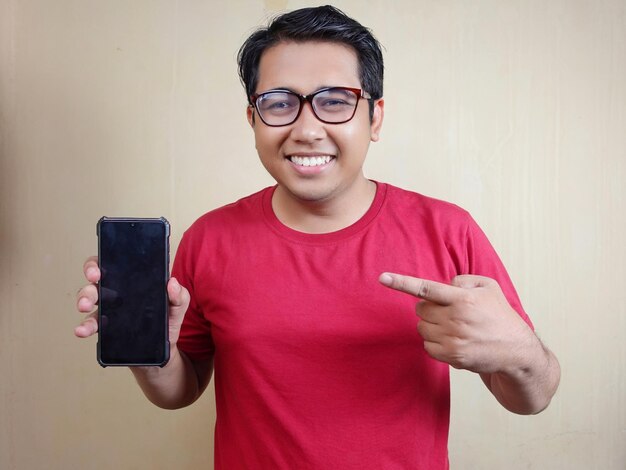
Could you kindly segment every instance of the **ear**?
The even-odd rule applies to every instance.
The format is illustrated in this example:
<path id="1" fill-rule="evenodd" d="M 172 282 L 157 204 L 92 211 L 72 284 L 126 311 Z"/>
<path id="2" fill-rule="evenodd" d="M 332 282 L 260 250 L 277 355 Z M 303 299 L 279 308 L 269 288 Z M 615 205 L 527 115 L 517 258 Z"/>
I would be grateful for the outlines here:
<path id="1" fill-rule="evenodd" d="M 248 120 L 250 126 L 254 129 L 255 125 L 255 111 L 253 106 L 249 105 L 246 109 L 247 120 Z"/>
<path id="2" fill-rule="evenodd" d="M 384 99 L 381 98 L 375 101 L 373 113 L 370 126 L 370 138 L 372 142 L 378 142 L 379 138 L 384 116 Z"/>

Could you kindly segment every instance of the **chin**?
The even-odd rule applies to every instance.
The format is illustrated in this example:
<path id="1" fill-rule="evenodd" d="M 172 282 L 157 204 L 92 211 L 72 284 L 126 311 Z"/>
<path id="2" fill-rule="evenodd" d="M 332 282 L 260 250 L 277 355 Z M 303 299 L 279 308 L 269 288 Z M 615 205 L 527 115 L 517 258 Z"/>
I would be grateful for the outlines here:
<path id="1" fill-rule="evenodd" d="M 293 197 L 304 202 L 311 203 L 321 203 L 331 199 L 334 192 L 331 188 L 292 188 L 286 187 L 288 193 Z"/>

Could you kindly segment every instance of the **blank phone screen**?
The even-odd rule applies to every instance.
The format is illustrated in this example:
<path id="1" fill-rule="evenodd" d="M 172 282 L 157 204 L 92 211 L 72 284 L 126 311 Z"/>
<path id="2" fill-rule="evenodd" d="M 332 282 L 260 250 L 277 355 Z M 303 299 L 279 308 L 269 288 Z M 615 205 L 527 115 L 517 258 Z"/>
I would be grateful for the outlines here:
<path id="1" fill-rule="evenodd" d="M 101 279 L 99 283 L 99 331 L 98 358 L 102 365 L 162 365 L 168 360 L 167 295 L 166 288 L 169 268 L 168 241 L 169 231 L 167 222 L 163 219 L 104 219 L 99 222 L 99 263 L 101 271 Z"/>

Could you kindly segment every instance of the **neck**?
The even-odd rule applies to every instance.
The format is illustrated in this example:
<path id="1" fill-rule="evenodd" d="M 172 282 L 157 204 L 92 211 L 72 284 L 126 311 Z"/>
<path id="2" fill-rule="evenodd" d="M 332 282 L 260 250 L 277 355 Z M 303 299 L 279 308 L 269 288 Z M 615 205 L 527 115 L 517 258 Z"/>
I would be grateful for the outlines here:
<path id="1" fill-rule="evenodd" d="M 369 209 L 374 199 L 376 192 L 376 184 L 364 178 L 357 182 L 349 190 L 341 191 L 319 200 L 309 200 L 298 197 L 279 185 L 274 193 L 272 201 L 272 207 L 277 217 L 283 224 L 292 229 L 300 232 L 317 234 L 334 232 L 345 228 L 357 222 Z"/>

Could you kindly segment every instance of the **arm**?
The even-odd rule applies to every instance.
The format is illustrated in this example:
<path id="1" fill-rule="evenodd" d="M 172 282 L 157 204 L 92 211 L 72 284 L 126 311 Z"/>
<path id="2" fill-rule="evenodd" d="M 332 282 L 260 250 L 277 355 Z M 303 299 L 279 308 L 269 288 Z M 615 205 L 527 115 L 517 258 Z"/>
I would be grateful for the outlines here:
<path id="1" fill-rule="evenodd" d="M 193 362 L 175 346 L 170 350 L 170 360 L 164 368 L 154 367 L 132 367 L 131 370 L 144 394 L 153 404 L 165 409 L 178 409 L 189 405 L 196 401 L 208 385 L 212 374 L 212 361 L 200 362 Z"/>
<path id="2" fill-rule="evenodd" d="M 153 403 L 161 408 L 174 409 L 187 406 L 195 401 L 207 387 L 212 374 L 212 361 L 192 362 L 176 345 L 179 335 L 182 322 L 190 301 L 188 290 L 180 285 L 176 279 L 170 278 L 167 288 L 170 303 L 169 314 L 170 361 L 162 368 L 158 367 L 134 367 L 130 368 L 144 394 Z M 98 302 L 98 293 L 96 285 L 100 278 L 100 271 L 96 257 L 90 257 L 84 265 L 85 276 L 90 283 L 78 292 L 77 309 L 83 313 L 91 312 L 75 330 L 75 335 L 82 338 L 90 337 L 98 331 L 97 311 L 93 311 Z"/>
<path id="3" fill-rule="evenodd" d="M 178 409 L 189 405 L 196 401 L 208 385 L 212 374 L 212 361 L 193 362 L 183 352 L 178 349 L 177 344 L 181 324 L 189 304 L 189 292 L 179 284 L 176 279 L 170 279 L 168 286 L 168 295 L 170 302 L 170 359 L 164 367 L 134 367 L 130 368 L 144 394 L 153 404 L 166 409 Z"/>
<path id="4" fill-rule="evenodd" d="M 545 348 L 532 330 L 509 304 L 496 281 L 487 277 L 468 275 L 458 276 L 452 280 L 451 285 L 395 274 L 384 273 L 380 278 L 381 283 L 392 288 L 415 296 L 422 300 L 417 302 L 416 311 L 419 318 L 418 330 L 424 341 L 424 347 L 429 355 L 456 368 L 469 370 L 478 373 L 497 400 L 508 410 L 520 414 L 532 414 L 540 412 L 548 405 L 558 386 L 560 378 L 560 369 L 555 356 Z"/>
<path id="5" fill-rule="evenodd" d="M 560 366 L 555 355 L 533 334 L 529 344 L 522 348 L 523 353 L 518 365 L 498 372 L 480 374 L 482 380 L 501 405 L 510 411 L 519 414 L 535 414 L 544 410 L 549 404 L 558 387 L 560 379 Z"/>

